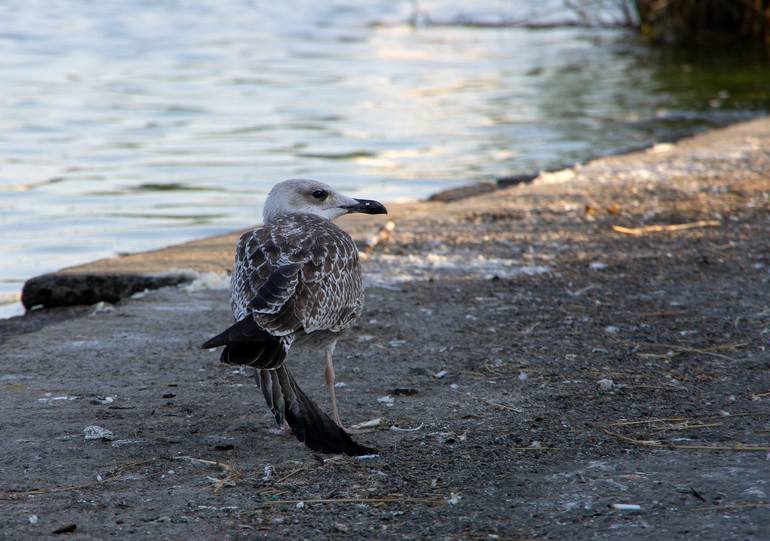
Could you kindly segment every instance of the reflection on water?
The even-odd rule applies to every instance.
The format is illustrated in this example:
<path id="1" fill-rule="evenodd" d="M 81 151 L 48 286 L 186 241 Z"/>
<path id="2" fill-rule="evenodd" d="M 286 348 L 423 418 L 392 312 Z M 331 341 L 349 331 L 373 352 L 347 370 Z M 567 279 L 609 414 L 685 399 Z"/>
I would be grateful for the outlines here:
<path id="1" fill-rule="evenodd" d="M 0 297 L 16 293 L 24 278 L 102 256 L 151 248 L 238 228 L 258 221 L 261 201 L 275 180 L 310 175 L 358 195 L 388 200 L 424 196 L 440 188 L 545 168 L 678 136 L 768 110 L 770 86 L 766 60 L 738 57 L 733 52 L 701 59 L 647 48 L 632 35 L 616 30 L 486 28 L 451 25 L 412 27 L 403 23 L 413 17 L 414 3 L 388 0 L 318 2 L 238 0 L 157 3 L 17 0 L 0 4 L 0 249 Z M 561 8 L 562 0 L 453 2 L 421 1 L 418 8 L 435 20 L 546 17 Z"/>

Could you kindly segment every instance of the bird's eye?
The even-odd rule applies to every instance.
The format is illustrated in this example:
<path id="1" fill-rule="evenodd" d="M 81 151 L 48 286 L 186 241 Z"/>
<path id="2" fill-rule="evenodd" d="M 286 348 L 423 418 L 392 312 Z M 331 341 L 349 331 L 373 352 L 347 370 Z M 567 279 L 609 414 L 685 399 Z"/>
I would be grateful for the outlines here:
<path id="1" fill-rule="evenodd" d="M 317 190 L 313 192 L 312 191 L 312 196 L 316 199 L 323 201 L 328 195 L 327 191 L 325 190 Z"/>

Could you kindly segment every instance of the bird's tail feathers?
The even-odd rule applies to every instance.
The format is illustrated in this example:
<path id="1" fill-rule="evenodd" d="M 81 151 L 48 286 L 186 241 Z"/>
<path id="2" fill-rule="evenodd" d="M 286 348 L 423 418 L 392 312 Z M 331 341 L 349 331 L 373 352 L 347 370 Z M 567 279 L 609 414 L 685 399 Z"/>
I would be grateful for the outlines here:
<path id="1" fill-rule="evenodd" d="M 331 454 L 344 454 L 354 456 L 377 454 L 376 450 L 357 443 L 307 396 L 300 388 L 286 366 L 283 365 L 274 370 L 258 370 L 256 377 L 267 402 L 279 424 L 286 420 L 297 438 L 313 451 Z"/>
<path id="2" fill-rule="evenodd" d="M 271 369 L 280 366 L 286 358 L 291 343 L 288 338 L 276 337 L 263 330 L 253 319 L 247 317 L 233 325 L 218 335 L 205 342 L 200 348 L 204 349 L 225 346 L 219 359 L 224 363 L 232 365 L 244 365 L 262 369 Z"/>

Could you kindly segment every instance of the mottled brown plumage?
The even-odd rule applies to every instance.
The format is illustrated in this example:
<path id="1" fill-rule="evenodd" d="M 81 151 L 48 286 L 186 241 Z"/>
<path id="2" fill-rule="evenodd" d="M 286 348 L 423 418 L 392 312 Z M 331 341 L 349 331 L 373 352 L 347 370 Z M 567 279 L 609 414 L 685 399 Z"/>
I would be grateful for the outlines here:
<path id="1" fill-rule="evenodd" d="M 237 323 L 204 344 L 204 348 L 225 346 L 220 359 L 229 364 L 247 365 L 258 369 L 257 380 L 278 423 L 287 422 L 299 439 L 316 451 L 332 453 L 367 454 L 375 451 L 353 442 L 339 421 L 334 390 L 334 373 L 331 358 L 337 337 L 360 315 L 363 305 L 363 288 L 357 250 L 350 236 L 329 220 L 347 212 L 385 213 L 383 205 L 372 201 L 350 199 L 335 193 L 326 185 L 313 181 L 287 181 L 275 186 L 266 203 L 265 225 L 242 235 L 238 242 L 231 282 L 231 307 Z M 326 347 L 327 363 L 327 378 L 332 398 L 333 421 L 302 392 L 284 364 L 288 352 L 296 342 Z M 284 207 L 300 205 L 300 211 Z"/>
<path id="2" fill-rule="evenodd" d="M 363 305 L 363 288 L 357 250 L 350 236 L 330 221 L 308 214 L 287 214 L 264 226 L 246 233 L 239 239 L 231 284 L 231 304 L 234 316 L 238 321 L 250 313 L 261 328 L 276 336 L 298 338 L 296 333 L 305 334 L 317 331 L 340 332 L 360 315 Z"/>

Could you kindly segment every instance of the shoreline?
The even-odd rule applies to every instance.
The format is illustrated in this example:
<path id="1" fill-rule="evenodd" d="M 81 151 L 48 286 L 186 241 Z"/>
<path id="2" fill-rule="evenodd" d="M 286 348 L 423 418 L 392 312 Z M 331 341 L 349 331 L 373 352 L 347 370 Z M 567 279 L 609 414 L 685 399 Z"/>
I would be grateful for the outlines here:
<path id="1" fill-rule="evenodd" d="M 28 314 L 31 309 L 68 306 L 106 302 L 113 303 L 142 291 L 193 282 L 200 273 L 230 272 L 228 248 L 232 248 L 237 238 L 245 229 L 215 236 L 196 239 L 180 244 L 92 261 L 32 277 L 25 281 L 19 300 Z M 752 126 L 770 123 L 770 116 L 759 118 L 699 133 L 671 143 L 660 143 L 626 152 L 594 157 L 566 168 L 501 177 L 492 181 L 445 189 L 435 193 L 423 200 L 388 204 L 388 209 L 394 209 L 399 216 L 417 206 L 432 203 L 454 203 L 480 196 L 519 187 L 540 183 L 567 182 L 576 177 L 576 172 L 595 163 L 644 155 L 662 155 L 677 148 L 702 145 L 713 147 L 713 139 L 723 133 L 742 132 Z M 342 223 L 361 247 L 391 218 L 369 219 L 343 218 Z"/>
<path id="2" fill-rule="evenodd" d="M 273 435 L 274 421 L 249 371 L 221 364 L 216 353 L 199 349 L 201 342 L 231 322 L 227 291 L 221 279 L 142 292 L 120 302 L 39 310 L 0 323 L 0 414 L 3 420 L 0 521 L 8 538 L 42 537 L 67 526 L 83 539 L 251 538 L 526 539 L 760 539 L 770 532 L 766 485 L 770 380 L 770 119 L 764 118 L 633 154 L 605 158 L 541 177 L 537 182 L 447 203 L 419 202 L 391 206 L 395 229 L 362 258 L 368 283 L 363 315 L 336 346 L 335 367 L 341 416 L 347 424 L 367 423 L 370 429 L 355 438 L 381 453 L 368 460 L 314 456 L 296 440 Z M 230 266 L 231 242 L 223 237 L 100 263 L 99 273 L 130 263 L 137 272 L 189 262 L 206 271 Z M 297 351 L 287 361 L 302 389 L 328 411 L 319 352 Z M 342 226 L 364 239 L 380 222 L 357 215 Z M 95 425 L 105 437 L 86 440 Z"/>

